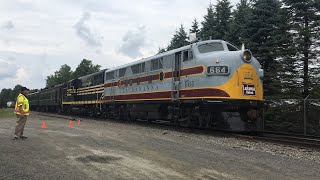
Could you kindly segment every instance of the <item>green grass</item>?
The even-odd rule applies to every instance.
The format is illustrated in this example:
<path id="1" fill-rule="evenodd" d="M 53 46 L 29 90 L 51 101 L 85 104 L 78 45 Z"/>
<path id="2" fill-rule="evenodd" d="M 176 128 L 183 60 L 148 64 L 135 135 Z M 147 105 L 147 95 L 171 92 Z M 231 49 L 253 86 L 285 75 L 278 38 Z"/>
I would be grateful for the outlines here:
<path id="1" fill-rule="evenodd" d="M 9 109 L 3 108 L 4 109 L 0 109 L 0 118 L 13 117 L 14 117 L 14 114 L 13 109 Z"/>

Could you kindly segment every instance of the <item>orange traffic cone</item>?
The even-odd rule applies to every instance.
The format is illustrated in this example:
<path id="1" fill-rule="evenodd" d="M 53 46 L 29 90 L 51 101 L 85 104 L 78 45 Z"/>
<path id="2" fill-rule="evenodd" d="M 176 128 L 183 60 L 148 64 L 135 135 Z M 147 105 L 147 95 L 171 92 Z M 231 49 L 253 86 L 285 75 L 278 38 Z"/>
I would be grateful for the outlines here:
<path id="1" fill-rule="evenodd" d="M 78 121 L 78 126 L 80 126 L 80 122 L 81 123 L 79 119 L 78 119 L 77 123 Z"/>
<path id="2" fill-rule="evenodd" d="M 45 129 L 47 128 L 46 123 L 44 120 L 42 123 L 42 128 Z"/>
<path id="3" fill-rule="evenodd" d="M 70 119 L 69 126 L 70 127 L 74 126 L 73 125 L 72 119 L 71 121 Z"/>

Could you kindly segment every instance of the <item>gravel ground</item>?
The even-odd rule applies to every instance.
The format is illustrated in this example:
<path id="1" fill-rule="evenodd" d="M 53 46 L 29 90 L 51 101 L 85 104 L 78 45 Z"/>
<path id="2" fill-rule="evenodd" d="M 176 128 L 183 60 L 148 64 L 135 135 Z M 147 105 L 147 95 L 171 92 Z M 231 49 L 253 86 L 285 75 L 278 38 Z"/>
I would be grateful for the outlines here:
<path id="1" fill-rule="evenodd" d="M 306 149 L 274 144 L 267 142 L 256 141 L 227 137 L 184 132 L 171 130 L 172 128 L 163 126 L 161 127 L 137 123 L 131 124 L 122 122 L 82 119 L 79 127 L 75 121 L 73 127 L 69 127 L 69 120 L 40 116 L 35 113 L 27 121 L 25 133 L 29 138 L 25 140 L 12 140 L 15 123 L 15 119 L 11 117 L 5 118 L 0 118 L 0 179 L 209 179 L 315 179 L 320 179 L 320 150 Z M 41 129 L 42 120 L 47 123 L 47 129 Z"/>

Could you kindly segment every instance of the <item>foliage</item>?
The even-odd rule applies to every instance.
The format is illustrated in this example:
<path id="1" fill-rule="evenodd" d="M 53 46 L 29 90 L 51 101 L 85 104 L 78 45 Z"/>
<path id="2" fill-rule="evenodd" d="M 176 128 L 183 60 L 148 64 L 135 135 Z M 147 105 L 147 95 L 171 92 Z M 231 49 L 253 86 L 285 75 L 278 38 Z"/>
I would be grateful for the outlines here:
<path id="1" fill-rule="evenodd" d="M 67 82 L 74 78 L 79 78 L 79 77 L 94 73 L 100 71 L 100 65 L 93 65 L 91 60 L 83 59 L 74 72 L 70 69 L 72 68 L 66 64 L 61 66 L 59 70 L 54 72 L 54 74 L 49 76 L 47 76 L 47 87 L 53 87 L 53 86 Z"/>
<path id="2" fill-rule="evenodd" d="M 91 60 L 83 59 L 76 69 L 75 70 L 73 74 L 73 78 L 77 78 L 90 74 L 100 71 L 101 66 L 99 65 L 94 65 Z"/>
<path id="3" fill-rule="evenodd" d="M 8 88 L 10 89 L 6 89 L 6 88 L 1 90 L 0 95 L 0 105 L 6 107 L 6 103 L 9 101 L 15 101 L 20 92 L 21 88 L 21 85 L 17 85 L 13 88 L 15 89 Z"/>
<path id="4" fill-rule="evenodd" d="M 4 88 L 4 89 L 1 90 L 0 97 L 0 105 L 6 105 L 7 102 L 10 101 L 10 95 L 12 91 L 13 90 L 9 88 L 9 89 Z"/>
<path id="5" fill-rule="evenodd" d="M 72 73 L 71 67 L 66 64 L 64 65 L 62 65 L 58 71 L 55 71 L 53 75 L 47 76 L 47 87 L 53 87 L 53 86 L 67 82 L 72 79 L 73 71 Z"/>
<path id="6" fill-rule="evenodd" d="M 267 131 L 272 131 L 286 133 L 292 133 L 303 134 L 303 101 L 295 100 L 270 100 L 272 101 L 267 101 L 269 108 L 265 111 L 264 116 L 264 125 L 265 123 L 264 129 Z"/>
<path id="7" fill-rule="evenodd" d="M 301 98 L 301 94 L 299 91 L 300 83 L 298 82 L 299 76 L 299 71 L 297 67 L 296 59 L 294 57 L 296 52 L 293 41 L 293 37 L 290 31 L 290 13 L 286 9 L 282 8 L 278 13 L 276 17 L 278 22 L 277 28 L 273 32 L 272 36 L 274 43 L 274 47 L 273 51 L 276 58 L 277 65 L 275 68 L 277 73 L 275 73 L 278 77 L 280 81 L 278 82 L 276 87 L 275 84 L 268 89 L 273 92 L 278 92 L 273 94 L 273 97 L 286 98 Z M 282 90 L 279 92 L 275 89 Z"/>
<path id="8" fill-rule="evenodd" d="M 218 0 L 215 5 L 210 3 L 200 27 L 198 22 L 195 18 L 191 25 L 190 32 L 196 32 L 198 36 L 203 40 L 214 39 L 221 39 L 229 41 L 239 47 L 244 43 L 246 48 L 251 50 L 261 64 L 265 72 L 264 83 L 265 96 L 277 98 L 299 98 L 306 97 L 310 90 L 313 97 L 320 97 L 320 70 L 319 66 L 320 60 L 320 22 L 319 15 L 320 4 L 319 0 L 304 0 L 300 1 L 294 0 L 240 0 L 232 14 L 231 9 L 230 0 Z M 186 36 L 180 38 L 178 30 L 170 42 L 167 50 L 175 49 L 184 45 L 184 43 L 179 43 L 178 39 L 184 40 Z M 158 52 L 164 52 L 160 48 Z"/>
<path id="9" fill-rule="evenodd" d="M 236 9 L 233 11 L 232 15 L 232 19 L 231 19 L 229 32 L 226 32 L 226 39 L 234 44 L 239 47 L 242 45 L 243 41 L 243 36 L 244 24 L 247 20 L 249 16 L 247 15 L 250 13 L 251 9 L 247 0 L 241 0 L 239 4 L 238 2 Z"/>
<path id="10" fill-rule="evenodd" d="M 199 23 L 198 23 L 197 19 L 194 19 L 194 21 L 192 23 L 191 29 L 189 29 L 190 34 L 191 33 L 196 33 L 196 35 L 198 35 L 200 31 L 199 27 Z"/>
<path id="11" fill-rule="evenodd" d="M 309 64 L 313 61 L 317 61 L 316 57 L 317 53 L 319 56 L 319 44 L 316 42 L 319 41 L 320 31 L 320 19 L 319 0 L 299 0 L 301 1 L 293 0 L 283 0 L 287 8 L 290 12 L 291 30 L 294 36 L 293 41 L 295 45 L 296 51 L 296 58 L 300 66 L 303 70 L 301 76 L 303 80 L 303 97 L 307 97 L 309 94 L 309 90 L 314 88 L 310 87 L 310 80 L 309 76 L 315 76 L 319 73 L 318 68 L 311 68 L 311 73 L 316 73 L 311 75 L 309 71 L 310 67 Z M 317 77 L 315 80 L 316 84 L 320 82 Z"/>
<path id="12" fill-rule="evenodd" d="M 167 51 L 178 48 L 182 47 L 189 44 L 187 40 L 187 34 L 182 24 L 181 25 L 178 31 L 176 31 L 176 33 L 173 37 L 168 47 L 167 46 Z"/>
<path id="13" fill-rule="evenodd" d="M 159 47 L 157 55 L 158 54 L 166 52 L 166 49 L 165 48 L 161 48 Z"/>
<path id="14" fill-rule="evenodd" d="M 229 0 L 218 0 L 218 2 L 216 6 L 215 5 L 216 13 L 216 33 L 215 38 L 218 39 L 222 39 L 226 40 L 227 38 L 227 33 L 228 33 L 230 28 L 231 14 L 231 9 L 232 7 Z"/>
<path id="15" fill-rule="evenodd" d="M 21 91 L 21 87 L 23 86 L 19 85 L 16 85 L 12 91 L 10 93 L 9 98 L 11 101 L 15 101 L 17 97 L 20 93 Z"/>
<path id="16" fill-rule="evenodd" d="M 203 40 L 207 40 L 211 38 L 216 38 L 216 25 L 217 27 L 216 13 L 214 11 L 213 5 L 210 3 L 209 7 L 207 9 L 207 13 L 204 17 L 204 21 L 201 22 L 202 26 L 202 27 L 199 34 L 201 39 Z"/>
<path id="17" fill-rule="evenodd" d="M 278 39 L 274 38 L 275 34 L 282 22 L 277 18 L 280 12 L 280 2 L 277 0 L 258 0 L 253 3 L 251 12 L 244 26 L 243 33 L 244 41 L 248 48 L 253 52 L 254 56 L 258 59 L 262 66 L 265 72 L 264 85 L 265 95 L 269 96 L 273 96 L 281 93 L 280 85 L 281 83 L 278 73 L 279 64 L 276 58 L 278 58 L 278 54 L 275 53 L 278 45 Z"/>
<path id="18" fill-rule="evenodd" d="M 264 103 L 269 107 L 265 109 L 264 116 L 264 131 L 270 131 L 283 133 L 304 134 L 304 124 L 306 121 L 306 131 L 307 135 L 320 136 L 319 120 L 320 112 L 320 100 L 309 100 L 305 101 L 301 99 L 300 100 L 294 99 L 277 99 L 275 100 L 269 100 Z M 306 107 L 306 109 L 303 108 Z"/>

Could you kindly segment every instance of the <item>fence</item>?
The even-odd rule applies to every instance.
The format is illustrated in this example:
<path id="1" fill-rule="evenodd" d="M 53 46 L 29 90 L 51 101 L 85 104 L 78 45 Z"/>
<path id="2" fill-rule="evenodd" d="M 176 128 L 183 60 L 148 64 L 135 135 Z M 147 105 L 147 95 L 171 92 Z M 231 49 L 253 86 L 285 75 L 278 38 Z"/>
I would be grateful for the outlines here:
<path id="1" fill-rule="evenodd" d="M 320 137 L 320 99 L 278 99 L 274 100 L 265 100 L 264 117 L 264 131 L 269 131 L 279 133 L 287 133 L 303 135 L 308 136 L 316 136 Z"/>

